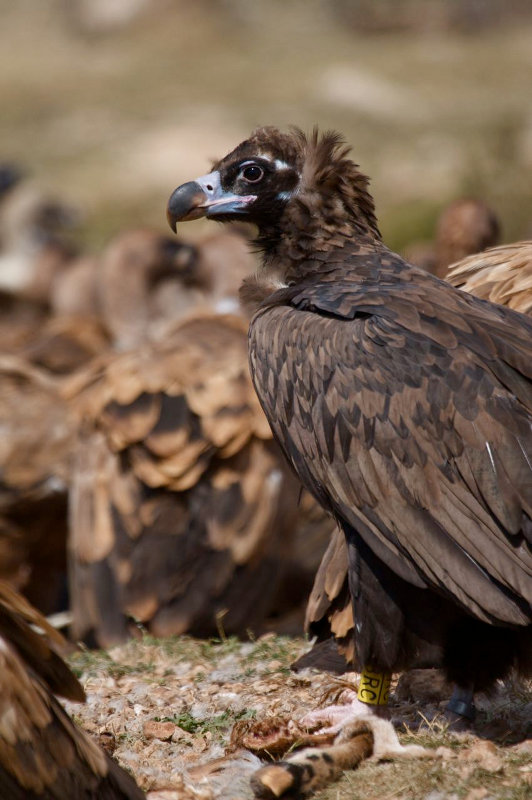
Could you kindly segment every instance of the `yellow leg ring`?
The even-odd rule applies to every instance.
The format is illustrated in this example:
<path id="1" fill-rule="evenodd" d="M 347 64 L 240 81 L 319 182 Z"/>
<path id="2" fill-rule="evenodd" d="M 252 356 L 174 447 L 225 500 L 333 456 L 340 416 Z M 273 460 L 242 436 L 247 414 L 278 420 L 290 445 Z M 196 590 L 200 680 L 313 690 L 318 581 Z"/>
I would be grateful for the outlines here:
<path id="1" fill-rule="evenodd" d="M 361 674 L 357 696 L 359 700 L 365 703 L 373 705 L 387 705 L 388 701 L 390 682 L 391 676 L 387 673 L 381 673 L 373 671 L 370 667 L 366 667 Z"/>

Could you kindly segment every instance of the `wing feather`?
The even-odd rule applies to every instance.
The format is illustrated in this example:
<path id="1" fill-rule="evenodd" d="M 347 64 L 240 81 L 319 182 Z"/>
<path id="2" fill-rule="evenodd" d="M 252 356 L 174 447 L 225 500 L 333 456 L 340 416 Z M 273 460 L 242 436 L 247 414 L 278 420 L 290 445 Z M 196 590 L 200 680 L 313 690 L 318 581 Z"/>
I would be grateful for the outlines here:
<path id="1" fill-rule="evenodd" d="M 345 287 L 334 287 L 346 320 L 322 315 L 320 306 L 332 311 L 333 291 L 328 284 L 330 295 L 314 292 L 313 304 L 296 297 L 300 309 L 280 304 L 258 312 L 252 324 L 250 339 L 251 366 L 257 390 L 277 438 L 308 489 L 327 503 L 333 512 L 361 531 L 371 548 L 396 572 L 406 567 L 423 582 L 454 599 L 484 620 L 527 625 L 532 615 L 532 550 L 525 544 L 532 494 L 532 362 L 530 348 L 519 326 L 498 311 L 468 303 L 468 295 L 461 309 L 425 298 L 407 310 L 406 299 L 385 298 L 373 314 L 359 318 L 347 306 Z M 276 369 L 279 350 L 287 352 L 282 371 Z M 294 396 L 296 413 L 290 412 Z M 323 359 L 331 369 L 323 370 Z"/>
<path id="2" fill-rule="evenodd" d="M 216 633 L 217 614 L 222 614 L 226 632 L 243 632 L 250 626 L 258 630 L 275 599 L 277 588 L 290 557 L 296 524 L 298 487 L 285 465 L 251 384 L 247 359 L 246 321 L 231 316 L 199 315 L 180 323 L 166 339 L 98 365 L 97 376 L 88 376 L 75 401 L 86 431 L 79 444 L 74 471 L 70 546 L 71 586 L 76 634 L 84 638 L 94 634 L 101 645 L 108 645 L 128 636 L 127 614 L 132 615 L 160 635 L 193 631 L 201 635 Z"/>
<path id="3" fill-rule="evenodd" d="M 76 701 L 83 701 L 85 696 L 81 686 L 57 651 L 66 648 L 66 643 L 59 634 L 50 627 L 44 618 L 4 582 L 0 582 L 0 796 L 16 800 L 30 798 L 70 798 L 74 800 L 105 798 L 112 800 L 141 800 L 144 796 L 131 777 L 114 762 L 75 724 L 52 694 L 57 693 Z"/>

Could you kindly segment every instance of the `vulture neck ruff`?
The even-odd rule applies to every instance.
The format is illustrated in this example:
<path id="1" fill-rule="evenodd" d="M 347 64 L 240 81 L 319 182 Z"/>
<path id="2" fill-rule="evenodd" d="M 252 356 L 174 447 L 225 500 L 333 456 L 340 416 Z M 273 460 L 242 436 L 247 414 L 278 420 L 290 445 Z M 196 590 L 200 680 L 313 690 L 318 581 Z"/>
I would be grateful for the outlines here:
<path id="1" fill-rule="evenodd" d="M 299 183 L 293 191 L 280 193 L 278 202 L 285 205 L 280 214 L 265 214 L 257 220 L 259 235 L 255 243 L 263 254 L 265 268 L 272 267 L 283 280 L 293 282 L 324 269 L 324 255 L 342 248 L 347 240 L 356 240 L 365 252 L 384 248 L 376 219 L 373 199 L 368 189 L 369 179 L 359 171 L 358 166 L 348 156 L 350 149 L 338 134 L 331 132 L 319 135 L 316 129 L 309 138 L 297 129 L 288 137 L 270 129 L 259 129 L 250 140 L 262 144 L 262 139 L 267 135 L 278 161 L 285 150 L 290 150 L 282 162 L 287 163 L 290 158 L 294 169 L 299 173 Z M 285 142 L 287 138 L 290 142 L 290 149 Z"/>

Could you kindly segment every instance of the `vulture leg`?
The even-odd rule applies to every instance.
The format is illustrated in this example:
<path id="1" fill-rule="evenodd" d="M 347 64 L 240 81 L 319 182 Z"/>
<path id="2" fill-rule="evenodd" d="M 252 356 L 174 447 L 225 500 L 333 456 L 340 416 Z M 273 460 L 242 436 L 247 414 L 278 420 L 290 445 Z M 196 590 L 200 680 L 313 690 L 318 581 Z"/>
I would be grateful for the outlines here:
<path id="1" fill-rule="evenodd" d="M 474 692 L 472 687 L 466 688 L 455 686 L 453 693 L 448 703 L 444 714 L 449 721 L 450 728 L 455 731 L 466 730 L 470 727 L 475 718 L 476 711 L 474 703 Z"/>

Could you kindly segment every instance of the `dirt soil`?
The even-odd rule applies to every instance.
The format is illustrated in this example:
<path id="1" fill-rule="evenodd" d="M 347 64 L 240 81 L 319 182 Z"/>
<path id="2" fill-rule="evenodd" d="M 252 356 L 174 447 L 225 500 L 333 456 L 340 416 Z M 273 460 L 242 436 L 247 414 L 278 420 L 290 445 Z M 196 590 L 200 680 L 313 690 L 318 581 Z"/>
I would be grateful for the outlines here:
<path id="1" fill-rule="evenodd" d="M 266 763 L 249 751 L 231 746 L 231 732 L 236 722 L 240 729 L 277 716 L 298 721 L 306 712 L 331 702 L 326 693 L 344 688 L 337 678 L 317 672 L 292 673 L 288 665 L 309 645 L 305 641 L 268 634 L 256 641 L 241 642 L 232 638 L 206 642 L 184 637 L 159 640 L 147 636 L 106 652 L 78 651 L 69 660 L 85 687 L 88 698 L 86 706 L 66 703 L 68 710 L 136 779 L 151 800 L 183 800 L 221 798 L 236 800 L 252 797 L 249 780 L 251 773 Z M 478 715 L 472 734 L 451 734 L 441 716 L 449 690 L 437 672 L 413 671 L 394 684 L 391 710 L 402 744 L 417 743 L 435 750 L 435 759 L 417 761 L 378 763 L 367 761 L 356 772 L 346 772 L 341 780 L 314 796 L 318 800 L 391 800 L 398 797 L 407 800 L 488 800 L 494 798 L 521 800 L 532 797 L 532 684 L 511 683 L 499 689 L 493 697 L 477 699 Z M 356 673 L 344 677 L 356 685 Z"/>

